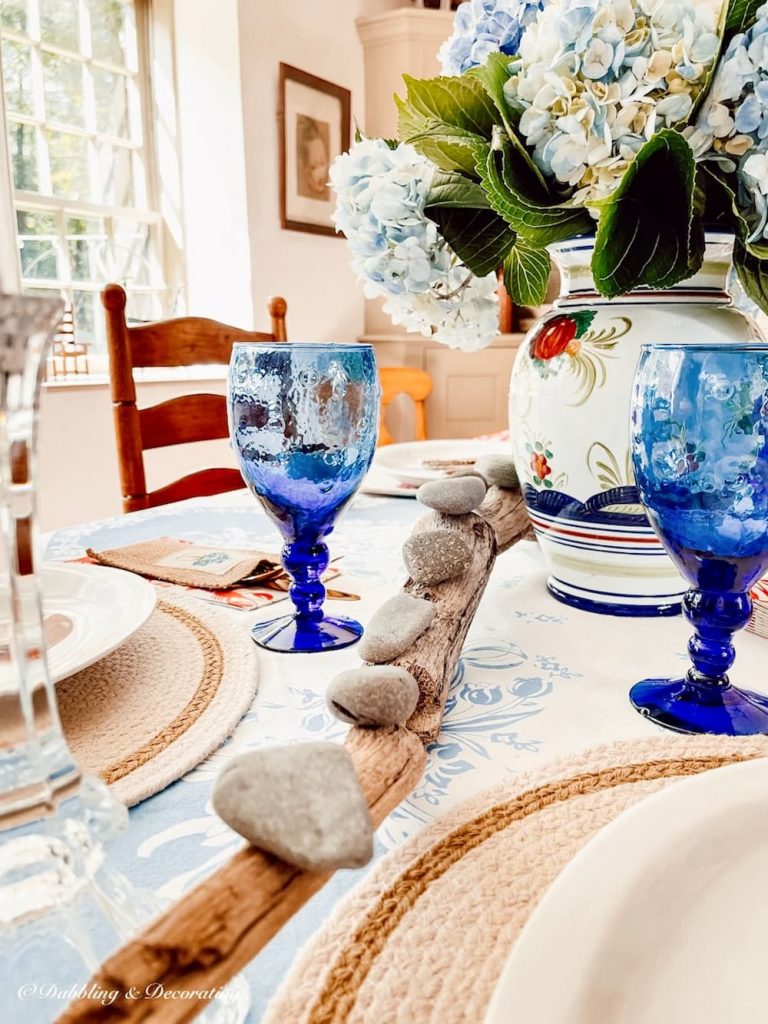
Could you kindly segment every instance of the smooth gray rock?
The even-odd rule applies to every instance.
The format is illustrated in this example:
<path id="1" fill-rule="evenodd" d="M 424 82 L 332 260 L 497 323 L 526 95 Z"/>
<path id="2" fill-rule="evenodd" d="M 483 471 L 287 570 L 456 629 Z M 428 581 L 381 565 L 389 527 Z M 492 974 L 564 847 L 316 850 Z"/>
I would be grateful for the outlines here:
<path id="1" fill-rule="evenodd" d="M 436 529 L 427 531 L 410 536 L 403 546 L 403 557 L 410 576 L 418 583 L 430 586 L 463 574 L 472 562 L 472 553 L 469 547 L 457 533 L 446 529 Z"/>
<path id="2" fill-rule="evenodd" d="M 407 721 L 415 709 L 419 698 L 419 688 L 415 679 L 407 670 L 394 666 L 365 666 L 340 673 L 329 684 L 326 696 L 328 709 L 336 718 L 354 725 L 374 727 L 400 725 Z"/>
<path id="3" fill-rule="evenodd" d="M 359 656 L 365 661 L 378 664 L 390 661 L 407 649 L 431 624 L 436 614 L 436 608 L 430 601 L 401 592 L 387 601 L 378 609 L 367 626 L 358 647 Z"/>
<path id="4" fill-rule="evenodd" d="M 519 487 L 519 479 L 511 456 L 490 454 L 478 458 L 475 465 L 476 470 L 483 476 L 489 485 L 494 485 L 502 488 L 515 489 Z"/>
<path id="5" fill-rule="evenodd" d="M 470 513 L 481 504 L 485 496 L 487 488 L 483 479 L 478 476 L 463 476 L 431 481 L 421 485 L 416 494 L 417 500 L 426 506 L 440 512 L 453 515 Z"/>
<path id="6" fill-rule="evenodd" d="M 223 769 L 216 780 L 212 798 L 214 810 L 224 822 L 255 846 L 305 870 L 316 871 L 361 867 L 371 859 L 373 852 L 373 834 L 369 811 L 348 752 L 338 744 L 315 742 L 266 748 L 242 754 Z"/>

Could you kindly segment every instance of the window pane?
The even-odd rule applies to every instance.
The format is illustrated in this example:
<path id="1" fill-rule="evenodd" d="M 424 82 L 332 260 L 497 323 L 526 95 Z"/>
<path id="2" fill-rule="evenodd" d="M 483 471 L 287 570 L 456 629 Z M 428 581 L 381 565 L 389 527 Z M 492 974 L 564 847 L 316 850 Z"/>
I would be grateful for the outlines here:
<path id="1" fill-rule="evenodd" d="M 20 246 L 22 276 L 26 278 L 36 278 L 54 280 L 59 278 L 58 262 L 59 246 L 58 228 L 55 215 L 33 211 L 17 210 L 17 227 Z"/>
<path id="2" fill-rule="evenodd" d="M 9 121 L 8 129 L 14 185 L 17 190 L 38 191 L 38 183 L 36 141 L 36 129 L 32 126 Z"/>
<path id="3" fill-rule="evenodd" d="M 69 133 L 46 130 L 45 135 L 48 143 L 52 190 L 55 195 L 73 199 L 91 201 L 87 139 Z"/>
<path id="4" fill-rule="evenodd" d="M 144 323 L 154 321 L 163 318 L 163 312 L 161 298 L 159 293 L 135 293 L 128 290 L 126 309 L 126 318 L 129 323 Z"/>
<path id="5" fill-rule="evenodd" d="M 2 60 L 3 80 L 6 104 L 9 111 L 30 115 L 34 112 L 31 77 L 31 46 L 16 43 L 10 40 L 3 40 L 2 47 Z M 4 0 L 0 0 L 1 7 Z"/>
<path id="6" fill-rule="evenodd" d="M 133 4 L 127 4 L 122 0 L 90 0 L 91 35 L 92 53 L 94 58 L 123 66 L 134 67 L 135 38 L 135 27 L 133 17 Z"/>
<path id="7" fill-rule="evenodd" d="M 107 237 L 103 221 L 99 218 L 69 217 L 66 222 L 66 228 L 70 270 L 72 280 L 103 282 L 110 276 L 105 260 Z"/>
<path id="8" fill-rule="evenodd" d="M 98 293 L 73 290 L 73 305 L 76 341 L 83 342 L 93 345 L 96 340 L 97 334 L 96 330 L 103 318 L 96 308 Z"/>
<path id="9" fill-rule="evenodd" d="M 153 228 L 148 224 L 122 220 L 116 220 L 114 226 L 114 254 L 116 279 L 134 285 L 159 287 L 162 283 L 162 276 L 158 260 Z"/>
<path id="10" fill-rule="evenodd" d="M 97 150 L 98 155 L 99 179 L 101 183 L 100 192 L 97 201 L 105 204 L 128 207 L 133 205 L 135 201 L 135 193 L 133 188 L 131 151 L 123 147 L 101 142 Z"/>
<path id="11" fill-rule="evenodd" d="M 25 33 L 27 28 L 27 17 L 26 13 L 27 5 L 26 0 L 0 0 L 0 23 L 4 28 L 21 33 Z"/>
<path id="12" fill-rule="evenodd" d="M 94 67 L 93 74 L 95 97 L 97 130 L 102 133 L 123 138 L 129 138 L 126 75 Z"/>
<path id="13" fill-rule="evenodd" d="M 39 0 L 40 24 L 41 39 L 46 42 L 78 52 L 80 45 L 78 7 L 78 0 Z"/>
<path id="14" fill-rule="evenodd" d="M 85 122 L 82 71 L 82 65 L 80 61 L 64 58 L 45 52 L 43 56 L 43 64 L 46 119 L 83 127 Z"/>

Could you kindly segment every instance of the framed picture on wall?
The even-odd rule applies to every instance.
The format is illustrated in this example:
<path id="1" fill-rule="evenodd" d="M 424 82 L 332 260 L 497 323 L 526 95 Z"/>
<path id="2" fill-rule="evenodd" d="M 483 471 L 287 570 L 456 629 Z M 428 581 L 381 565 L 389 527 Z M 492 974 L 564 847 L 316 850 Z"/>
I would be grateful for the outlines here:
<path id="1" fill-rule="evenodd" d="M 351 94 L 349 90 L 281 62 L 279 69 L 279 97 L 281 224 L 283 228 L 320 234 L 337 235 L 330 218 L 335 205 L 333 192 L 328 184 L 330 163 L 350 146 Z"/>

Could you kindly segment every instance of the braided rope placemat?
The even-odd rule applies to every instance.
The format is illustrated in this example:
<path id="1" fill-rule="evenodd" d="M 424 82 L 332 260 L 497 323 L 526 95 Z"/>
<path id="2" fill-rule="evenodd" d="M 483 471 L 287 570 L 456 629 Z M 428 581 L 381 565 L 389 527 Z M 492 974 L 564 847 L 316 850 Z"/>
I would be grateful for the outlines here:
<path id="1" fill-rule="evenodd" d="M 625 741 L 599 748 L 551 764 L 538 773 L 514 777 L 468 800 L 381 860 L 369 876 L 340 903 L 329 921 L 304 948 L 269 1007 L 264 1024 L 481 1024 L 496 983 L 515 940 L 539 899 L 562 869 L 593 835 L 634 803 L 684 777 L 741 760 L 768 755 L 768 738 L 745 739 L 662 737 L 657 739 Z"/>
<path id="2" fill-rule="evenodd" d="M 129 807 L 155 793 L 188 772 L 225 741 L 254 700 L 258 678 L 256 653 L 247 628 L 226 612 L 188 596 L 164 597 L 147 623 L 121 647 L 97 663 L 61 682 L 57 687 L 59 709 L 66 738 L 79 765 L 88 772 L 100 775 Z"/>

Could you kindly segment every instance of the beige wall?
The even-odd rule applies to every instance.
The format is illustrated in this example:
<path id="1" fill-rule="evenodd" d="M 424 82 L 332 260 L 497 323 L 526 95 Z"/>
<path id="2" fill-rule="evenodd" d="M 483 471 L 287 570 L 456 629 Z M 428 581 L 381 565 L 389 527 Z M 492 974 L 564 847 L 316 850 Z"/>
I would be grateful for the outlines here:
<path id="1" fill-rule="evenodd" d="M 247 220 L 247 190 L 240 69 L 241 59 L 248 60 L 248 46 L 241 52 L 238 17 L 238 0 L 175 0 L 173 7 L 175 54 L 175 89 L 179 128 L 177 145 L 180 152 L 185 273 L 187 286 L 186 305 L 189 312 L 244 327 L 265 327 L 267 323 L 265 309 L 253 310 L 251 249 Z"/>
<path id="2" fill-rule="evenodd" d="M 253 305 L 257 318 L 269 294 L 283 294 L 289 303 L 288 332 L 292 340 L 353 341 L 363 333 L 363 296 L 350 268 L 347 247 L 342 239 L 281 229 L 279 216 L 276 106 L 279 62 L 287 63 L 352 90 L 352 114 L 364 128 L 364 77 L 362 49 L 354 18 L 405 4 L 396 0 L 312 0 L 297 4 L 256 0 L 239 0 L 242 99 L 245 130 L 248 219 L 250 235 Z"/>
<path id="3" fill-rule="evenodd" d="M 109 388 L 106 384 L 70 385 L 44 387 L 42 396 L 39 445 L 41 491 L 40 498 L 40 526 L 43 531 L 118 514 L 122 511 Z M 220 440 L 147 452 L 145 463 L 149 488 L 153 489 L 189 472 L 208 466 L 234 466 L 234 459 L 227 440 Z M 175 382 L 154 382 L 137 385 L 138 406 L 154 404 L 193 390 L 218 394 L 225 394 L 225 381 L 221 379 Z"/>

